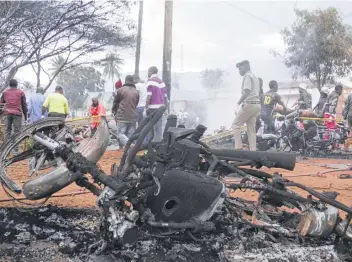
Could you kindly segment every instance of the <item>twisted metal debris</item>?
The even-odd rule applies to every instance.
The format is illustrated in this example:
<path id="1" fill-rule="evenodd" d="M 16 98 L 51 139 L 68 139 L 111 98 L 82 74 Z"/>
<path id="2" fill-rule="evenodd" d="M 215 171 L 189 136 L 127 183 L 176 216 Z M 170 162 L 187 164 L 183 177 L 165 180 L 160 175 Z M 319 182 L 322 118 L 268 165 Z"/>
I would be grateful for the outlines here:
<path id="1" fill-rule="evenodd" d="M 105 151 L 108 143 L 109 130 L 104 118 L 94 137 L 85 140 L 77 145 L 70 139 L 57 139 L 61 129 L 49 132 L 52 127 L 63 124 L 52 119 L 45 120 L 24 130 L 1 148 L 0 173 L 1 183 L 14 193 L 23 193 L 30 201 L 45 198 L 74 182 L 97 195 L 97 205 L 104 211 L 100 227 L 100 240 L 88 249 L 103 251 L 107 248 L 135 245 L 139 237 L 140 229 L 144 229 L 156 238 L 184 236 L 194 242 L 207 242 L 213 240 L 209 236 L 221 234 L 230 228 L 236 228 L 241 223 L 253 228 L 259 228 L 275 239 L 274 235 L 281 235 L 289 239 L 320 238 L 334 237 L 337 250 L 343 258 L 351 258 L 352 228 L 350 224 L 352 216 L 352 209 L 337 200 L 334 193 L 320 193 L 308 187 L 291 181 L 276 173 L 272 175 L 258 169 L 264 166 L 293 170 L 296 162 L 296 155 L 284 153 L 239 151 L 228 149 L 212 149 L 200 140 L 206 129 L 202 124 L 195 129 L 180 129 L 175 127 L 177 120 L 175 116 L 170 116 L 166 124 L 163 139 L 161 143 L 145 142 L 145 138 L 166 110 L 162 107 L 152 115 L 146 118 L 131 137 L 127 144 L 119 166 L 112 166 L 110 175 L 106 175 L 96 164 Z M 36 149 L 57 161 L 62 159 L 57 168 L 47 174 L 31 180 L 20 187 L 6 174 L 6 167 L 29 156 L 36 156 Z M 30 137 L 36 142 L 29 150 L 11 159 L 6 158 L 12 149 L 26 137 Z M 258 201 L 249 201 L 233 197 L 228 193 L 237 190 L 253 190 L 259 193 Z M 303 196 L 294 192 L 293 187 L 307 192 L 308 196 Z M 346 219 L 341 218 L 339 211 L 346 212 Z M 88 182 L 87 174 L 91 175 L 94 182 Z M 147 149 L 147 153 L 143 155 L 137 153 Z M 104 190 L 100 189 L 97 184 L 104 185 Z M 225 177 L 232 180 L 223 183 Z M 299 215 L 291 215 L 298 210 Z"/>

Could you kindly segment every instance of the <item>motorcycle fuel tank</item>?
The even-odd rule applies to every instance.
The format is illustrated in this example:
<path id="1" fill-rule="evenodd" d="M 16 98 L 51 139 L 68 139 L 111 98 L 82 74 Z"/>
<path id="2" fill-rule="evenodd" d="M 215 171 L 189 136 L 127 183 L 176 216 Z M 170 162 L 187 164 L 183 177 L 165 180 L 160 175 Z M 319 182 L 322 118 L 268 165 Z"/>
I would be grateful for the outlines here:
<path id="1" fill-rule="evenodd" d="M 197 172 L 191 173 L 183 170 L 174 169 L 166 171 L 160 182 L 160 190 L 159 194 L 155 196 L 155 192 L 157 192 L 157 186 L 154 186 L 148 189 L 147 207 L 150 208 L 155 217 L 156 220 L 168 222 L 185 222 L 191 220 L 205 221 L 211 218 L 217 207 L 223 203 L 226 194 L 224 185 L 218 180 Z"/>

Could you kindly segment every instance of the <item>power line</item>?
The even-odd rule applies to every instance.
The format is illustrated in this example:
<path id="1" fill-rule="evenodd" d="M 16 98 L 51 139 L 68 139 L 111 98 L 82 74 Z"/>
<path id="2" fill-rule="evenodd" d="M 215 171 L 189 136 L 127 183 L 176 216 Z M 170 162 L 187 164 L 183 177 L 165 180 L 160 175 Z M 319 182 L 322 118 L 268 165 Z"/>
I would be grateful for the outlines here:
<path id="1" fill-rule="evenodd" d="M 256 15 L 251 13 L 244 9 L 238 6 L 233 4 L 234 3 L 230 3 L 226 1 L 223 3 L 225 3 L 230 6 L 249 15 L 267 24 L 276 28 L 277 29 L 281 30 L 283 28 L 281 28 L 274 24 Z"/>

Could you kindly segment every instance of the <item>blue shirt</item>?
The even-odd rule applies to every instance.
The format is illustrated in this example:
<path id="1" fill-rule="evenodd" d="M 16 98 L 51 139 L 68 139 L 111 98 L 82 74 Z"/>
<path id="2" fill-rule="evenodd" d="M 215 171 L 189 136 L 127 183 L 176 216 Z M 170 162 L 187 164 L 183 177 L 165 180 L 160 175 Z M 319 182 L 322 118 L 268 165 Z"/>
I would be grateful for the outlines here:
<path id="1" fill-rule="evenodd" d="M 34 93 L 30 98 L 29 104 L 28 105 L 29 119 L 31 123 L 35 122 L 40 120 L 42 115 L 42 108 L 45 98 L 43 94 L 39 93 Z"/>

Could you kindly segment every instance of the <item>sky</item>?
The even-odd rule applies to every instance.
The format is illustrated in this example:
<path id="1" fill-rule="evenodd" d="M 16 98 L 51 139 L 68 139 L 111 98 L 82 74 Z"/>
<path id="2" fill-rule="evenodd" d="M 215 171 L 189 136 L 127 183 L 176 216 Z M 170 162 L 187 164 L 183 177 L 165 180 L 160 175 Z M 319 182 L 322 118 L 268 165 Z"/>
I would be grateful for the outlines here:
<path id="1" fill-rule="evenodd" d="M 269 53 L 270 48 L 283 54 L 284 46 L 280 33 L 281 30 L 292 25 L 295 20 L 294 8 L 313 10 L 319 8 L 324 9 L 332 5 L 346 15 L 352 12 L 352 1 L 336 1 L 221 1 L 215 0 L 211 1 L 191 0 L 175 0 L 174 5 L 172 70 L 177 71 L 200 71 L 206 68 L 222 68 L 227 71 L 236 71 L 235 64 L 239 61 L 246 59 L 251 62 L 253 71 L 265 79 L 272 79 L 285 80 L 290 79 L 289 71 L 285 67 L 282 60 Z M 141 59 L 140 69 L 145 69 L 152 65 L 162 66 L 164 1 L 160 0 L 145 0 L 144 7 Z M 134 53 L 132 52 L 125 59 L 124 71 L 133 71 L 134 63 Z M 344 20 L 352 25 L 352 17 Z M 139 12 L 135 12 L 137 17 Z"/>
<path id="2" fill-rule="evenodd" d="M 229 74 L 238 74 L 235 65 L 238 61 L 247 59 L 251 62 L 252 70 L 255 74 L 263 78 L 265 83 L 273 79 L 280 81 L 290 81 L 289 71 L 285 66 L 280 58 L 274 56 L 268 51 L 273 50 L 283 54 L 284 46 L 280 34 L 281 30 L 292 25 L 295 20 L 294 8 L 313 10 L 319 8 L 324 9 L 330 6 L 334 6 L 343 14 L 347 16 L 352 12 L 352 1 L 255 1 L 183 0 L 174 0 L 173 21 L 173 39 L 172 72 L 199 72 L 207 68 L 222 68 Z M 140 70 L 145 71 L 150 66 L 154 65 L 161 69 L 163 48 L 164 0 L 144 0 L 144 8 Z M 123 73 L 133 72 L 135 50 L 130 49 L 119 54 L 124 60 L 122 67 Z M 35 81 L 35 76 L 31 74 L 31 68 L 25 68 L 19 72 L 19 77 L 26 80 Z M 137 23 L 138 15 L 138 4 L 128 13 Z M 352 16 L 345 19 L 346 23 L 352 24 Z"/>

